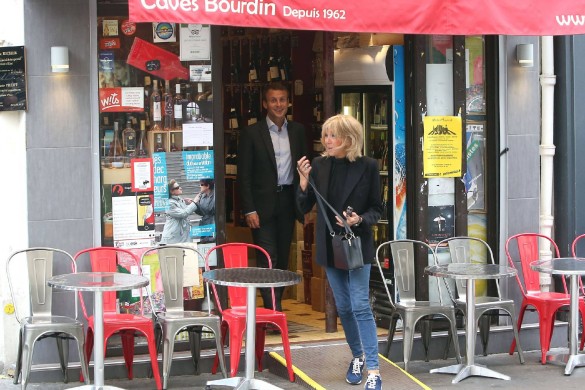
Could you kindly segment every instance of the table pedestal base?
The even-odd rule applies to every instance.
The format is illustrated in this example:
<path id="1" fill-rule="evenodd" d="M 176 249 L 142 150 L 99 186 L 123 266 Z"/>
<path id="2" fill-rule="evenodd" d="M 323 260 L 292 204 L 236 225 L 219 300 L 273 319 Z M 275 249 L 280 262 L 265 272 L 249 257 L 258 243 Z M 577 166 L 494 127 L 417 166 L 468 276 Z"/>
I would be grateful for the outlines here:
<path id="1" fill-rule="evenodd" d="M 269 383 L 259 379 L 253 378 L 235 377 L 227 378 L 210 381 L 206 382 L 206 390 L 211 390 L 213 386 L 228 386 L 238 390 L 250 390 L 254 389 L 263 390 L 282 390 L 282 389 Z"/>
<path id="2" fill-rule="evenodd" d="M 547 361 L 556 364 L 561 365 L 565 365 L 565 375 L 571 375 L 575 367 L 585 366 L 585 354 L 577 354 L 561 353 L 559 354 L 555 354 L 547 355 Z"/>
<path id="3" fill-rule="evenodd" d="M 453 385 L 468 377 L 473 376 L 477 376 L 488 377 L 506 380 L 510 380 L 509 376 L 501 374 L 493 370 L 489 369 L 485 366 L 477 364 L 468 365 L 464 364 L 458 364 L 449 366 L 430 370 L 430 373 L 435 373 L 456 374 L 456 377 L 452 381 Z"/>

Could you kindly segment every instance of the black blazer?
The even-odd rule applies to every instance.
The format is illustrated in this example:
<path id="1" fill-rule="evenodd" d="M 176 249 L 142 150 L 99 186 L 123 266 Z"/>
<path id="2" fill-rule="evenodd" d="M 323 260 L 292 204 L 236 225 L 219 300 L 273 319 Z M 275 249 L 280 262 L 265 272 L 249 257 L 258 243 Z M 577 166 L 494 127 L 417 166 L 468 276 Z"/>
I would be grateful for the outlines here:
<path id="1" fill-rule="evenodd" d="M 377 161 L 368 157 L 362 157 L 349 164 L 345 188 L 342 195 L 343 203 L 343 210 L 336 210 L 343 216 L 342 212 L 348 206 L 352 206 L 355 212 L 362 217 L 363 221 L 359 226 L 352 226 L 353 233 L 361 237 L 363 259 L 366 264 L 375 262 L 375 252 L 372 228 L 379 220 L 382 212 L 382 206 L 379 170 Z M 333 266 L 333 260 L 327 258 L 327 240 L 330 240 L 329 233 L 325 220 L 327 213 L 318 206 L 316 233 L 316 262 L 322 266 Z M 312 162 L 311 177 L 320 194 L 329 201 L 328 194 L 329 178 L 333 161 L 333 157 L 317 157 Z M 306 213 L 310 211 L 316 202 L 316 196 L 309 184 L 307 191 L 303 192 L 299 189 L 297 193 L 297 203 L 302 212 Z"/>
<path id="2" fill-rule="evenodd" d="M 238 154 L 238 182 L 241 200 L 241 208 L 244 213 L 256 211 L 261 219 L 271 217 L 277 212 L 275 203 L 278 178 L 274 148 L 269 133 L 267 122 L 264 120 L 243 129 L 240 134 Z M 299 159 L 307 154 L 306 147 L 305 130 L 303 124 L 289 121 L 287 127 L 291 152 L 293 176 L 293 184 L 297 189 L 299 180 L 296 164 Z M 297 219 L 302 220 L 303 216 L 295 205 L 291 204 L 296 210 Z"/>

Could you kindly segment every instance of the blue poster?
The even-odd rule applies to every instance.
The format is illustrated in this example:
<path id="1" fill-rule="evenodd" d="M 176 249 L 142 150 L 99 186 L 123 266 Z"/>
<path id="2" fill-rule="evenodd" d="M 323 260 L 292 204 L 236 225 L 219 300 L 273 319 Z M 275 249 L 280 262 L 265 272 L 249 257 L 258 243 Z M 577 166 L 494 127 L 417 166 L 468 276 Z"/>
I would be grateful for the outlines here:
<path id="1" fill-rule="evenodd" d="M 162 153 L 153 153 L 154 171 L 154 212 L 165 212 L 168 205 L 168 198 L 169 198 L 167 181 L 168 181 L 166 158 L 166 154 L 161 152 Z"/>
<path id="2" fill-rule="evenodd" d="M 214 237 L 215 235 L 215 224 L 207 224 L 209 225 L 196 226 L 192 226 L 190 230 L 190 237 Z"/>
<path id="3" fill-rule="evenodd" d="M 186 180 L 190 181 L 194 181 L 202 179 L 214 179 L 214 155 L 213 150 L 205 150 L 203 151 L 182 151 Z"/>

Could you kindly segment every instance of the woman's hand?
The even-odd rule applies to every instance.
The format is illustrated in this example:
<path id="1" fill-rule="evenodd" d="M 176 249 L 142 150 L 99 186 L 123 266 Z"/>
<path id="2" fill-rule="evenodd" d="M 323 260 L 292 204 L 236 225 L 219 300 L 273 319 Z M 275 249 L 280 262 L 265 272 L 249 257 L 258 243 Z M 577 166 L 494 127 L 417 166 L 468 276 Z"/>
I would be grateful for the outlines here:
<path id="1" fill-rule="evenodd" d="M 299 172 L 300 180 L 300 186 L 302 191 L 305 192 L 307 188 L 308 184 L 308 178 L 312 168 L 309 161 L 306 156 L 301 157 L 297 162 L 297 171 Z"/>
<path id="2" fill-rule="evenodd" d="M 350 226 L 358 225 L 361 223 L 362 219 L 358 214 L 354 212 L 348 217 L 346 211 L 343 211 L 343 215 L 346 219 L 347 224 Z M 335 217 L 337 221 L 337 225 L 343 227 L 344 225 L 342 219 L 336 216 Z"/>

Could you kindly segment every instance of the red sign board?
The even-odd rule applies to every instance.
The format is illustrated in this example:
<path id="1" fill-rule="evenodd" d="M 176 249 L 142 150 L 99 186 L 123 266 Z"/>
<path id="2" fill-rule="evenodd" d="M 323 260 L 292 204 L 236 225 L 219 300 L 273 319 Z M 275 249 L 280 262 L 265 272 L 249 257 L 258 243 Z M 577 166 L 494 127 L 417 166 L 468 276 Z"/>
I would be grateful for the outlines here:
<path id="1" fill-rule="evenodd" d="M 130 20 L 134 22 L 150 22 L 163 20 L 168 22 L 311 30 L 359 32 L 381 32 L 417 34 L 478 35 L 488 34 L 505 35 L 569 35 L 585 33 L 585 2 L 574 0 L 555 1 L 545 0 L 492 0 L 488 1 L 468 0 L 391 0 L 350 1 L 328 0 L 129 0 Z"/>
<path id="2" fill-rule="evenodd" d="M 144 88 L 140 87 L 118 87 L 114 88 L 99 88 L 99 96 L 100 112 L 140 112 L 144 111 Z"/>

